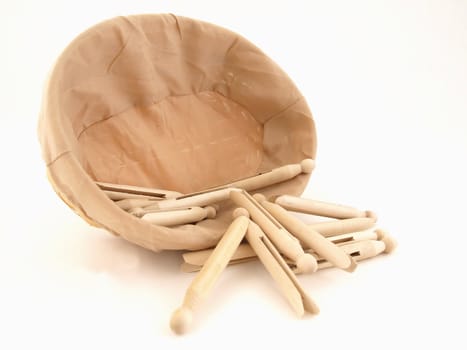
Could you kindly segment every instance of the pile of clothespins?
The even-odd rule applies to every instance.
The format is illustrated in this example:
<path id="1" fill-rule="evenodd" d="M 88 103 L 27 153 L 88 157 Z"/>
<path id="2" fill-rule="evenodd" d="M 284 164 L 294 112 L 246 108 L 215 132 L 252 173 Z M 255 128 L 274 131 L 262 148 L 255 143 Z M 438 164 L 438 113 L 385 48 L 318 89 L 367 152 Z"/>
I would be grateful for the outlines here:
<path id="1" fill-rule="evenodd" d="M 351 207 L 296 197 L 285 194 L 269 198 L 261 194 L 261 189 L 290 179 L 302 173 L 310 173 L 314 167 L 314 160 L 306 159 L 299 164 L 290 164 L 271 171 L 208 190 L 184 195 L 177 192 L 98 182 L 98 186 L 121 208 L 134 215 L 157 225 L 172 226 L 193 223 L 215 218 L 218 204 L 230 200 L 237 206 L 232 215 L 233 220 L 215 248 L 184 253 L 182 270 L 189 272 L 199 271 L 187 291 L 181 307 L 174 312 L 170 324 L 174 332 L 181 333 L 187 331 L 192 319 L 192 312 L 196 305 L 205 298 L 225 267 L 230 264 L 259 259 L 271 275 L 297 315 L 302 316 L 305 312 L 318 313 L 319 309 L 301 286 L 295 274 L 308 273 L 334 266 L 349 272 L 355 271 L 357 261 L 370 258 L 393 250 L 397 244 L 386 232 L 375 227 L 377 219 L 373 212 L 359 210 Z M 289 211 L 330 218 L 331 220 L 307 225 Z M 248 191 L 255 191 L 251 196 Z"/>

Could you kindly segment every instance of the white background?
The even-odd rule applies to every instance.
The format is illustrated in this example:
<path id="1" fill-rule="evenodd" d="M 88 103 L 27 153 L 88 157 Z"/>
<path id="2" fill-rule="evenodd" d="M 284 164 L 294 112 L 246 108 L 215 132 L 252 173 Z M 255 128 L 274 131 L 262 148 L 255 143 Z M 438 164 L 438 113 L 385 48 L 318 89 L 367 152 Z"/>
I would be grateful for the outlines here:
<path id="1" fill-rule="evenodd" d="M 466 348 L 466 240 L 467 79 L 467 2 L 460 0 L 419 1 L 415 0 L 293 1 L 104 1 L 0 0 L 0 24 L 0 143 L 2 197 L 0 231 L 0 349 L 9 349 L 206 348 L 265 348 L 276 345 L 280 348 L 394 348 L 409 346 L 420 348 L 430 345 L 447 349 Z M 259 46 L 289 73 L 309 102 L 318 128 L 318 164 L 305 195 L 375 210 L 380 216 L 380 225 L 390 231 L 399 242 L 397 253 L 362 263 L 353 275 L 332 269 L 299 279 L 321 307 L 321 315 L 297 320 L 261 265 L 254 263 L 228 268 L 196 317 L 196 324 L 187 336 L 175 337 L 167 325 L 172 311 L 178 306 L 193 275 L 179 272 L 180 256 L 179 252 L 151 253 L 89 226 L 61 203 L 47 182 L 36 136 L 37 118 L 44 81 L 58 54 L 76 35 L 97 22 L 117 15 L 168 12 L 214 22 L 244 35 Z"/>

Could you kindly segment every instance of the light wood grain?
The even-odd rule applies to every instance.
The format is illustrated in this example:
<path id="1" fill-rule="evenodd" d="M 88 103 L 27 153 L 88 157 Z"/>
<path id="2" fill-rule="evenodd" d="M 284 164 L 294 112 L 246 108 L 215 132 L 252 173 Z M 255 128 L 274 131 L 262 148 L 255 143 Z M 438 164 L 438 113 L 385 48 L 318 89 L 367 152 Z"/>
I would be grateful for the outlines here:
<path id="1" fill-rule="evenodd" d="M 340 235 L 326 238 L 330 241 L 338 245 L 347 252 L 347 245 L 362 241 L 372 240 L 373 241 L 380 240 L 384 237 L 374 230 L 365 231 Z M 213 248 L 196 251 L 187 252 L 182 255 L 184 261 L 189 264 L 196 265 L 203 265 L 212 252 Z M 244 243 L 240 245 L 232 257 L 232 260 L 240 260 L 250 258 L 255 256 L 254 252 L 249 245 Z M 315 254 L 315 250 L 309 248 L 305 251 L 311 254 Z M 320 261 L 324 259 L 319 256 Z M 387 238 L 387 233 L 383 236 Z"/>
<path id="2" fill-rule="evenodd" d="M 288 210 L 309 214 L 339 219 L 374 217 L 374 213 L 367 211 L 362 211 L 352 207 L 343 205 L 307 199 L 297 197 L 288 195 L 281 195 L 275 199 L 275 203 Z"/>
<path id="3" fill-rule="evenodd" d="M 171 191 L 160 189 L 156 189 L 129 185 L 115 184 L 104 182 L 95 182 L 102 190 L 114 192 L 125 193 L 128 195 L 141 195 L 145 196 L 161 198 L 162 199 L 175 198 L 181 195 L 181 193 L 175 191 Z"/>
<path id="4" fill-rule="evenodd" d="M 376 218 L 353 218 L 349 219 L 346 219 L 323 222 L 311 224 L 307 225 L 313 230 L 317 231 L 322 235 L 326 237 L 334 236 L 349 233 L 357 232 L 366 230 L 372 228 L 376 222 Z"/>
<path id="5" fill-rule="evenodd" d="M 137 199 L 142 200 L 142 199 L 155 201 L 157 200 L 161 200 L 162 198 L 161 197 L 157 197 L 141 195 L 122 192 L 118 192 L 103 190 L 103 191 L 111 200 L 116 201 L 128 199 Z"/>
<path id="6" fill-rule="evenodd" d="M 130 199 L 124 199 L 116 201 L 115 204 L 122 209 L 126 211 L 143 206 L 148 205 L 155 203 L 155 201 L 151 199 L 139 199 L 134 198 Z"/>
<path id="7" fill-rule="evenodd" d="M 276 168 L 270 171 L 240 180 L 221 186 L 222 187 L 234 187 L 243 189 L 247 191 L 251 191 L 267 187 L 279 183 L 289 180 L 303 173 L 310 173 L 315 167 L 314 160 L 310 159 L 304 159 L 303 161 L 297 164 L 291 164 Z"/>
<path id="8" fill-rule="evenodd" d="M 381 229 L 376 229 L 376 233 L 378 236 L 378 240 L 382 241 L 385 245 L 385 249 L 384 252 L 389 254 L 390 253 L 391 253 L 396 249 L 398 244 L 396 240 L 386 231 Z"/>
<path id="9" fill-rule="evenodd" d="M 376 240 L 378 239 L 378 235 L 375 230 L 366 230 L 364 231 L 356 232 L 352 233 L 348 233 L 334 236 L 327 237 L 328 240 L 333 243 L 340 246 L 340 245 L 347 244 L 352 242 L 368 240 Z M 310 247 L 305 247 L 308 248 Z"/>
<path id="10" fill-rule="evenodd" d="M 199 206 L 206 206 L 221 202 L 229 199 L 230 192 L 239 191 L 241 190 L 234 188 L 227 188 L 224 189 L 209 191 L 199 194 L 190 194 L 182 196 L 176 198 L 159 201 L 150 206 L 146 207 L 146 209 L 174 209 L 190 207 Z"/>
<path id="11" fill-rule="evenodd" d="M 247 192 L 242 190 L 243 191 L 231 192 L 230 197 L 235 204 L 246 209 L 249 213 L 252 220 L 257 223 L 275 245 L 280 252 L 295 262 L 297 271 L 303 273 L 312 272 L 316 271 L 317 267 L 316 261 L 311 255 L 304 252 L 298 240 L 293 236 L 273 217 L 251 196 Z"/>
<path id="12" fill-rule="evenodd" d="M 191 207 L 191 208 L 157 212 L 147 213 L 142 216 L 141 219 L 152 223 L 153 224 L 163 226 L 172 226 L 185 224 L 198 222 L 208 217 L 211 218 L 215 217 L 216 212 L 213 207 L 208 207 L 204 208 L 200 207 Z"/>
<path id="13" fill-rule="evenodd" d="M 187 263 L 194 265 L 203 265 L 211 254 L 212 254 L 213 248 L 211 249 L 206 249 L 197 251 L 187 252 L 182 254 L 183 260 Z M 254 257 L 255 255 L 250 245 L 244 243 L 240 245 L 234 253 L 231 259 L 234 260 L 241 260 L 239 259 Z"/>
<path id="14" fill-rule="evenodd" d="M 253 250 L 276 282 L 278 286 L 296 314 L 301 317 L 307 311 L 314 314 L 319 313 L 319 308 L 303 289 L 292 271 L 283 259 L 277 250 L 258 225 L 251 221 L 247 231 L 246 238 Z"/>
<path id="15" fill-rule="evenodd" d="M 290 215 L 287 211 L 277 204 L 265 200 L 264 196 L 258 195 L 256 198 L 265 209 L 275 218 L 291 233 L 301 241 L 307 247 L 311 248 L 321 256 L 336 266 L 349 272 L 355 271 L 356 265 L 353 259 L 341 249 L 316 231 L 311 229 L 305 224 L 294 216 Z"/>
<path id="16" fill-rule="evenodd" d="M 249 219 L 244 216 L 240 216 L 233 221 L 200 271 L 190 285 L 185 295 L 182 306 L 173 313 L 170 323 L 171 328 L 175 333 L 180 334 L 187 331 L 192 321 L 192 313 L 195 308 L 201 301 L 205 299 L 211 290 L 221 273 L 227 265 L 245 235 L 247 229 L 249 224 Z"/>
<path id="17" fill-rule="evenodd" d="M 387 248 L 385 242 L 373 239 L 368 240 L 357 241 L 352 241 L 339 244 L 342 250 L 349 255 L 356 261 L 362 261 L 376 256 L 384 252 L 385 254 Z M 194 272 L 199 271 L 204 264 L 212 250 L 213 249 L 199 251 L 186 253 L 183 256 L 184 261 L 181 266 L 181 270 L 185 272 Z M 237 252 L 233 255 L 229 265 L 243 263 L 255 260 L 257 257 L 255 252 L 249 244 L 244 243 L 239 246 Z M 314 255 L 318 263 L 318 270 L 333 267 L 335 266 L 317 254 L 312 249 L 308 249 L 307 252 Z M 284 259 L 288 265 L 293 265 L 293 262 L 288 259 Z"/>
<path id="18" fill-rule="evenodd" d="M 356 261 L 360 261 L 372 258 L 384 252 L 385 246 L 383 242 L 376 240 L 366 240 L 362 241 L 356 241 L 349 243 L 344 244 L 340 246 L 344 252 L 352 257 Z M 324 269 L 329 268 L 335 266 L 330 262 L 322 258 L 318 257 L 318 269 Z"/>

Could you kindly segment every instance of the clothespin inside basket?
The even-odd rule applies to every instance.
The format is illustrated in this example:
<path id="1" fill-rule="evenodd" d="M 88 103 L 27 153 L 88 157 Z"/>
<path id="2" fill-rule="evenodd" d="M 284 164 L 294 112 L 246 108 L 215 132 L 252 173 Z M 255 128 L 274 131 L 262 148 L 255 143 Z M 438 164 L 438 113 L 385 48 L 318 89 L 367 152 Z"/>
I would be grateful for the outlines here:
<path id="1" fill-rule="evenodd" d="M 212 188 L 213 189 L 217 189 L 233 187 L 242 189 L 246 191 L 251 191 L 264 188 L 276 184 L 292 179 L 301 174 L 306 174 L 311 173 L 315 166 L 315 163 L 313 159 L 303 159 L 300 163 L 294 164 L 290 164 L 273 169 L 269 171 L 235 181 L 231 183 Z"/>
<path id="2" fill-rule="evenodd" d="M 203 207 L 191 207 L 184 209 L 163 210 L 144 213 L 141 217 L 141 219 L 152 223 L 153 224 L 161 226 L 173 226 L 186 224 L 198 222 L 207 218 L 213 219 L 216 215 L 216 209 L 212 206 Z"/>
<path id="3" fill-rule="evenodd" d="M 128 185 L 114 184 L 103 182 L 95 182 L 103 191 L 107 191 L 114 194 L 114 195 L 118 193 L 125 197 L 120 199 L 131 198 L 136 198 L 133 196 L 155 197 L 161 199 L 175 198 L 182 194 L 178 192 L 159 189 L 153 189 L 144 187 Z"/>
<path id="4" fill-rule="evenodd" d="M 189 207 L 200 206 L 205 206 L 224 201 L 228 199 L 231 192 L 240 191 L 239 189 L 235 188 L 226 188 L 224 189 L 212 190 L 201 193 L 194 193 L 156 202 L 150 206 L 144 208 L 149 209 L 177 209 Z"/>

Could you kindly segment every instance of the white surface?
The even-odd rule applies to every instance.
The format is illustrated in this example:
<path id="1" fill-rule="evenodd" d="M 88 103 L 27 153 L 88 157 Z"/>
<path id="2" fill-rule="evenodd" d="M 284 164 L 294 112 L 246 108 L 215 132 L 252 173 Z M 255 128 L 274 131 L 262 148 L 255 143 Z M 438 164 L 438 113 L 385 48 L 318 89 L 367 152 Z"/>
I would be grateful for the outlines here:
<path id="1" fill-rule="evenodd" d="M 467 107 L 467 2 L 458 0 L 420 1 L 204 1 L 20 1 L 0 2 L 2 54 L 0 58 L 1 138 L 3 200 L 1 205 L 0 242 L 0 349 L 191 348 L 247 348 L 271 346 L 309 348 L 397 348 L 405 345 L 421 347 L 466 348 L 465 332 L 466 298 L 466 213 Z M 261 47 L 287 71 L 307 98 L 316 119 L 318 135 L 318 165 L 305 195 L 372 209 L 379 214 L 381 226 L 389 230 L 400 243 L 397 253 L 362 263 L 353 275 L 332 269 L 299 279 L 321 307 L 321 315 L 297 320 L 263 268 L 256 263 L 227 268 L 212 295 L 196 315 L 197 324 L 188 336 L 174 337 L 167 326 L 171 313 L 179 304 L 193 275 L 178 272 L 181 256 L 175 252 L 153 254 L 89 226 L 62 204 L 47 182 L 35 134 L 43 82 L 57 55 L 76 35 L 94 23 L 119 14 L 168 12 L 207 20 L 239 32 Z"/>

